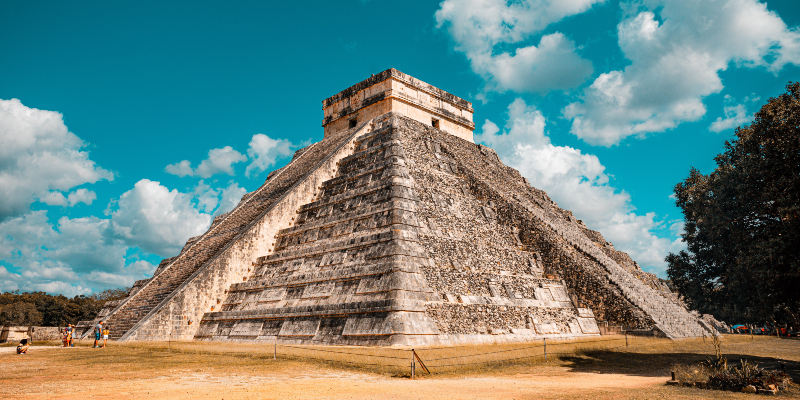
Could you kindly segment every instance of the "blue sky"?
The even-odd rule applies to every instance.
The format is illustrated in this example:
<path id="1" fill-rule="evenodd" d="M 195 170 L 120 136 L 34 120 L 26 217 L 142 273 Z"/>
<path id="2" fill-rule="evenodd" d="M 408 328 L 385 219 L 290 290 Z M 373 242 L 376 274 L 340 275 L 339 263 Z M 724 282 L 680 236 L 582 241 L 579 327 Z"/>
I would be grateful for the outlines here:
<path id="1" fill-rule="evenodd" d="M 665 277 L 664 255 L 681 249 L 682 215 L 668 196 L 693 166 L 707 173 L 736 126 L 747 123 L 766 100 L 781 93 L 788 81 L 800 79 L 800 8 L 792 1 L 612 1 L 576 0 L 571 2 L 462 0 L 403 2 L 377 0 L 329 2 L 165 2 L 107 3 L 2 2 L 0 12 L 0 290 L 37 290 L 72 295 L 128 285 L 151 274 L 161 258 L 176 255 L 187 238 L 203 233 L 214 216 L 230 210 L 244 193 L 255 189 L 298 148 L 322 138 L 321 100 L 384 69 L 393 67 L 475 103 L 476 140 L 496 148 L 506 163 L 520 170 L 530 181 L 634 258 L 644 269 Z"/>

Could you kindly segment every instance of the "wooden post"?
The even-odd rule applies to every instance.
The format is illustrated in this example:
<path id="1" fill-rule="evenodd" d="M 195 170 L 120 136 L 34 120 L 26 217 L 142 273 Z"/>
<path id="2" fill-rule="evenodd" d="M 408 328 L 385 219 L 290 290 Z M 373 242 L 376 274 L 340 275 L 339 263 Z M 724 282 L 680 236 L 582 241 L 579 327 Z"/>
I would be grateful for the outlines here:
<path id="1" fill-rule="evenodd" d="M 274 344 L 274 355 L 273 359 L 276 360 L 277 358 L 277 340 L 278 336 L 276 333 Z"/>
<path id="2" fill-rule="evenodd" d="M 547 356 L 547 351 L 546 338 L 543 338 L 544 348 L 544 357 L 546 362 L 548 361 Z"/>
<path id="3" fill-rule="evenodd" d="M 411 379 L 415 379 L 415 354 L 414 349 L 412 349 L 411 358 Z"/>

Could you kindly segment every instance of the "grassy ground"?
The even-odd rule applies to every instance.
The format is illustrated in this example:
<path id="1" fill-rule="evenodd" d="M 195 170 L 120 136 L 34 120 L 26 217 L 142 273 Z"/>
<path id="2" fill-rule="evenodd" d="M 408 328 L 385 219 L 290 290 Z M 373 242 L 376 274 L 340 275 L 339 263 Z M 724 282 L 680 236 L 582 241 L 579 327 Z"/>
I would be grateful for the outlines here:
<path id="1" fill-rule="evenodd" d="M 107 349 L 92 349 L 90 341 L 81 342 L 73 349 L 45 348 L 36 342 L 29 355 L 18 356 L 9 351 L 0 352 L 0 398 L 41 398 L 90 396 L 104 398 L 396 398 L 448 399 L 453 398 L 695 398 L 752 398 L 745 394 L 663 386 L 674 365 L 695 363 L 713 355 L 712 342 L 699 339 L 676 341 L 647 338 L 629 338 L 627 348 L 624 337 L 604 337 L 599 340 L 547 343 L 548 361 L 544 361 L 544 343 L 466 346 L 415 349 L 421 360 L 429 367 L 432 375 L 417 367 L 418 380 L 409 380 L 410 349 L 346 347 L 277 346 L 278 358 L 274 359 L 272 345 L 185 342 L 175 343 L 110 343 Z M 782 362 L 795 381 L 800 381 L 800 340 L 726 335 L 722 345 L 723 354 L 732 362 L 743 358 L 777 370 Z M 800 396 L 800 389 L 796 386 L 782 396 Z"/>

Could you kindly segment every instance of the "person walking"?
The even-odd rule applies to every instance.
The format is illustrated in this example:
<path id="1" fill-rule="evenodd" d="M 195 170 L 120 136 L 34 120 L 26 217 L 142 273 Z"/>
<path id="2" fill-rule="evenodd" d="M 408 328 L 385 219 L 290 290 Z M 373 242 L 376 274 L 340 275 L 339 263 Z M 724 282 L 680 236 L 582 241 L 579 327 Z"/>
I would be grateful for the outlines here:
<path id="1" fill-rule="evenodd" d="M 108 328 L 107 327 L 103 329 L 103 344 L 102 348 L 105 348 L 110 332 Z"/>
<path id="2" fill-rule="evenodd" d="M 98 343 L 101 337 L 103 326 L 102 327 L 103 322 L 101 321 L 95 325 L 94 330 L 95 339 L 93 348 L 99 348 Z"/>
<path id="3" fill-rule="evenodd" d="M 69 331 L 68 333 L 68 337 L 69 347 L 74 347 L 74 343 L 75 329 L 74 325 L 70 324 L 68 326 Z"/>

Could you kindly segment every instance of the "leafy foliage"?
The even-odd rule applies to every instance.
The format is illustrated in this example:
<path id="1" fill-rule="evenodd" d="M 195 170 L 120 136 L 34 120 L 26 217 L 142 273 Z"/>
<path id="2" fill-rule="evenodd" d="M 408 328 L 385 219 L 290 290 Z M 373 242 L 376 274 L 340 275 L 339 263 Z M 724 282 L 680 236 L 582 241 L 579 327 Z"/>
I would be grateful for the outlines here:
<path id="1" fill-rule="evenodd" d="M 36 308 L 35 304 L 20 301 L 17 302 L 0 306 L 0 325 L 33 326 L 41 325 L 42 319 L 42 315 Z"/>
<path id="2" fill-rule="evenodd" d="M 710 387 L 738 391 L 747 386 L 753 386 L 760 389 L 768 389 L 770 384 L 780 388 L 784 388 L 789 381 L 789 377 L 786 373 L 778 371 L 768 371 L 758 367 L 758 364 L 748 362 L 747 360 L 740 360 L 740 365 L 733 366 L 716 372 L 709 376 L 708 381 Z"/>
<path id="3" fill-rule="evenodd" d="M 734 141 L 725 143 L 725 151 L 715 158 L 716 170 L 705 176 L 693 167 L 687 179 L 675 187 L 676 203 L 682 210 L 686 222 L 683 238 L 689 249 L 666 257 L 670 279 L 692 308 L 728 320 L 740 322 L 776 321 L 796 325 L 800 323 L 800 201 L 800 83 L 789 83 L 786 93 L 768 101 L 756 115 L 752 125 L 737 128 Z"/>
<path id="4" fill-rule="evenodd" d="M 64 326 L 70 323 L 75 325 L 78 321 L 94 319 L 107 301 L 124 298 L 129 290 L 124 289 L 111 289 L 88 296 L 76 296 L 71 299 L 61 295 L 54 296 L 41 292 L 22 293 L 16 292 L 9 292 L 0 294 L 0 325 L 35 326 Z"/>

